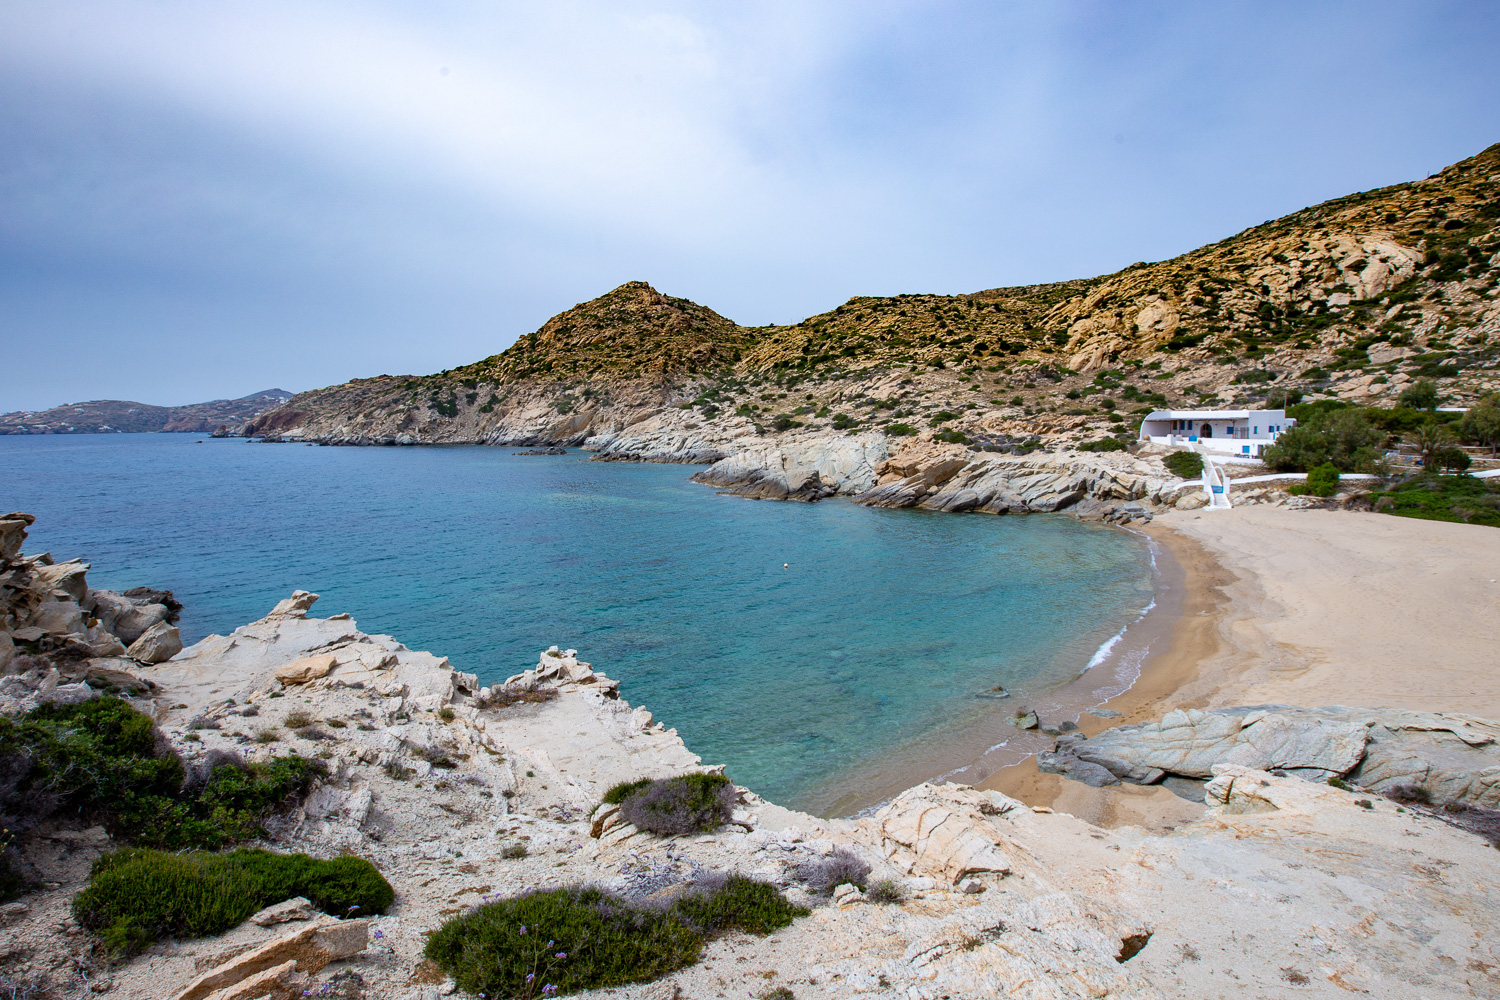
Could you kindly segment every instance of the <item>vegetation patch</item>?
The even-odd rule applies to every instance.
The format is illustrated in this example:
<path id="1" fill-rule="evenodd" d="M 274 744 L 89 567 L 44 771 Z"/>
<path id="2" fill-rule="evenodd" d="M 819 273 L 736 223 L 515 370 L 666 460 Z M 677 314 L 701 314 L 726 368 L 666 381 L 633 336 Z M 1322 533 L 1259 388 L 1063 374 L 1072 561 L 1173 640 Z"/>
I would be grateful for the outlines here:
<path id="1" fill-rule="evenodd" d="M 1201 477 L 1203 468 L 1203 460 L 1201 455 L 1196 452 L 1181 451 L 1170 454 L 1164 459 L 1164 463 L 1169 471 L 1181 479 L 1191 479 Z"/>
<path id="2" fill-rule="evenodd" d="M 725 776 L 717 774 L 689 774 L 663 779 L 645 779 L 615 786 L 606 793 L 604 802 L 619 805 L 622 818 L 642 830 L 667 836 L 712 831 L 730 821 L 735 800 L 734 786 Z"/>
<path id="3" fill-rule="evenodd" d="M 1312 495 L 1322 497 L 1332 496 L 1337 490 L 1340 482 L 1340 474 L 1338 468 L 1331 464 L 1325 464 L 1308 471 L 1306 482 L 1289 486 L 1287 492 L 1294 495 Z"/>
<path id="4" fill-rule="evenodd" d="M 321 763 L 296 756 L 276 757 L 265 763 L 247 764 L 233 754 L 218 752 L 185 766 L 148 717 L 115 697 L 99 697 L 71 706 L 44 705 L 19 718 L 0 718 L 0 827 L 19 833 L 51 817 L 103 824 L 113 836 L 139 846 L 172 849 L 223 847 L 264 834 L 262 823 L 271 813 L 304 795 L 324 769 Z"/>
<path id="5" fill-rule="evenodd" d="M 1500 527 L 1500 481 L 1478 479 L 1469 475 L 1445 476 L 1427 474 L 1400 483 L 1385 490 L 1372 493 L 1371 498 L 1375 510 L 1393 515 Z"/>
<path id="6" fill-rule="evenodd" d="M 263 907 L 302 895 L 326 913 L 342 917 L 382 914 L 394 900 L 393 888 L 370 862 L 350 855 L 322 861 L 301 854 L 283 855 L 262 850 L 242 849 L 223 854 L 191 852 L 177 854 L 129 847 L 103 856 L 94 863 L 89 884 L 72 902 L 73 917 L 84 927 L 98 933 L 112 956 L 127 957 L 162 937 L 193 938 L 220 934 L 232 928 Z"/>
<path id="7" fill-rule="evenodd" d="M 840 884 L 851 884 L 863 891 L 866 887 L 871 867 L 852 851 L 846 848 L 838 848 L 825 858 L 800 864 L 795 871 L 795 877 L 806 885 L 810 891 L 820 895 L 829 895 Z"/>
<path id="8" fill-rule="evenodd" d="M 522 998 L 557 995 L 651 980 L 696 962 L 706 941 L 732 927 L 761 935 L 786 926 L 809 911 L 788 903 L 772 885 L 736 875 L 709 877 L 687 886 L 672 902 L 637 902 L 596 887 L 575 887 L 533 892 L 481 906 L 444 924 L 430 937 L 424 954 L 452 977 L 461 990 L 491 997 Z"/>

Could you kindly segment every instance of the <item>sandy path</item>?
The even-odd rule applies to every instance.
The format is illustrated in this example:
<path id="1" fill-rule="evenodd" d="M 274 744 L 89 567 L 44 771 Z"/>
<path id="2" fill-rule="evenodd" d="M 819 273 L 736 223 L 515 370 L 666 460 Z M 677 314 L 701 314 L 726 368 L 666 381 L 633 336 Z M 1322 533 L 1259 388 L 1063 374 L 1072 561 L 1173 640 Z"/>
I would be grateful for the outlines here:
<path id="1" fill-rule="evenodd" d="M 1175 693 L 1175 704 L 1208 707 L 1268 703 L 1314 706 L 1333 704 L 1460 712 L 1500 719 L 1500 582 L 1500 531 L 1491 528 L 1344 511 L 1299 511 L 1257 506 L 1212 513 L 1171 513 L 1159 519 L 1153 532 L 1184 564 L 1187 588 L 1217 587 L 1227 600 L 1220 601 L 1216 634 L 1172 648 L 1153 669 L 1197 674 Z M 1232 577 L 1206 582 L 1195 548 L 1205 551 Z M 1183 547 L 1181 536 L 1198 544 Z"/>

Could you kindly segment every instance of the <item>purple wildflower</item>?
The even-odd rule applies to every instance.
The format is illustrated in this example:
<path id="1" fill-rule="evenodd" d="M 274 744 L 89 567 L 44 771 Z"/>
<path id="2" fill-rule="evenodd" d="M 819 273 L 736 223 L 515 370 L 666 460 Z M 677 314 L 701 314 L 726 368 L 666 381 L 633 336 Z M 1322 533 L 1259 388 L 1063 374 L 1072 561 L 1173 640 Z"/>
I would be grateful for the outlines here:
<path id="1" fill-rule="evenodd" d="M 535 973 L 528 973 L 525 978 L 528 983 L 534 980 L 535 976 Z"/>

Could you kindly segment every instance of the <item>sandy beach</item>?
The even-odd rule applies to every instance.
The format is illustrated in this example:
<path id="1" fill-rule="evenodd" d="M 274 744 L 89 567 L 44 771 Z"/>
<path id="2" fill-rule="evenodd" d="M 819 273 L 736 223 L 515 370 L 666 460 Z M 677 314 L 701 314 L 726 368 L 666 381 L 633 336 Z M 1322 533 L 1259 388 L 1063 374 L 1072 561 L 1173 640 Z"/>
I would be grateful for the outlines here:
<path id="1" fill-rule="evenodd" d="M 1118 724 L 1156 720 L 1173 707 L 1215 708 L 1259 704 L 1389 707 L 1500 717 L 1500 669 L 1495 650 L 1500 607 L 1500 532 L 1484 527 L 1348 511 L 1294 510 L 1270 506 L 1248 506 L 1220 512 L 1170 512 L 1145 528 L 1170 555 L 1179 575 L 1164 577 L 1163 587 L 1181 587 L 1180 609 L 1165 649 L 1147 660 L 1133 688 L 1107 704 L 1125 717 L 1102 723 L 1085 716 L 1081 723 L 1087 733 Z M 983 785 L 1104 824 L 1169 825 L 1188 815 L 1167 791 L 1141 788 L 1097 790 L 1038 771 L 1031 760 L 995 773 Z"/>

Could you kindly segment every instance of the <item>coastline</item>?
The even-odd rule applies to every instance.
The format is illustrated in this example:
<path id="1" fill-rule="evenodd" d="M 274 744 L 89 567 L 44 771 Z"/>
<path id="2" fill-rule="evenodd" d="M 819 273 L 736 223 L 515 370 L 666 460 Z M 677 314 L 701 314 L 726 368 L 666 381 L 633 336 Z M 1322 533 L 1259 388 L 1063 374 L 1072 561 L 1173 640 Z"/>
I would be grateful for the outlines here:
<path id="1" fill-rule="evenodd" d="M 1011 792 L 1006 784 L 1017 772 L 1034 771 L 1034 755 L 1051 748 L 1054 738 L 1038 729 L 1025 730 L 1009 725 L 1009 718 L 1025 707 L 1037 712 L 1044 725 L 1073 722 L 1088 736 L 1121 723 L 1151 719 L 1155 705 L 1170 698 L 1182 681 L 1181 671 L 1194 661 L 1191 652 L 1174 662 L 1172 652 L 1188 646 L 1186 635 L 1177 635 L 1186 617 L 1193 617 L 1194 632 L 1202 628 L 1196 615 L 1204 601 L 1192 599 L 1212 573 L 1213 559 L 1193 542 L 1164 544 L 1160 533 L 1129 528 L 1110 528 L 1144 537 L 1149 550 L 1153 583 L 1150 604 L 1097 648 L 1087 665 L 1068 680 L 1033 693 L 1013 692 L 1011 697 L 991 701 L 994 710 L 982 718 L 927 734 L 892 751 L 884 758 L 840 774 L 837 784 L 854 790 L 834 798 L 825 813 L 837 817 L 865 815 L 922 782 L 956 782 L 1032 800 Z M 1127 718 L 1107 719 L 1089 715 L 1089 709 L 1105 707 L 1126 713 Z"/>
<path id="2" fill-rule="evenodd" d="M 1147 659 L 1137 683 L 1106 705 L 1123 716 L 1102 722 L 1085 715 L 1079 726 L 1087 736 L 1117 725 L 1156 721 L 1173 708 L 1222 708 L 1240 705 L 1281 704 L 1311 707 L 1338 705 L 1457 713 L 1492 718 L 1500 713 L 1500 676 L 1493 670 L 1487 626 L 1500 618 L 1500 534 L 1484 527 L 1357 512 L 1248 507 L 1220 513 L 1172 512 L 1145 528 L 1180 569 L 1182 603 L 1166 645 Z M 1104 826 L 1123 821 L 1161 825 L 1182 814 L 1183 804 L 1164 789 L 1124 785 L 1096 789 L 1039 770 L 1032 758 L 991 775 L 980 787 L 1000 791 L 1034 805 L 1055 807 Z M 1138 801 L 1150 796 L 1165 813 L 1159 816 Z"/>
<path id="3" fill-rule="evenodd" d="M 1120 713 L 1118 718 L 1101 718 L 1084 710 L 1077 720 L 1079 730 L 1087 737 L 1120 725 L 1154 721 L 1172 707 L 1187 707 L 1178 695 L 1201 679 L 1204 663 L 1223 648 L 1219 625 L 1230 602 L 1225 589 L 1237 579 L 1205 546 L 1187 535 L 1154 522 L 1134 528 L 1156 544 L 1157 591 L 1155 608 L 1135 626 L 1126 635 L 1119 656 L 1144 651 L 1137 675 L 1124 691 L 1094 706 Z M 1019 761 L 1000 766 L 976 783 L 980 789 L 998 791 L 1034 806 L 1061 809 L 1102 825 L 1122 823 L 1171 827 L 1202 812 L 1162 789 L 1124 785 L 1097 790 L 1037 769 L 1035 751 Z M 1051 737 L 1043 740 L 1040 749 L 1050 749 Z"/>

